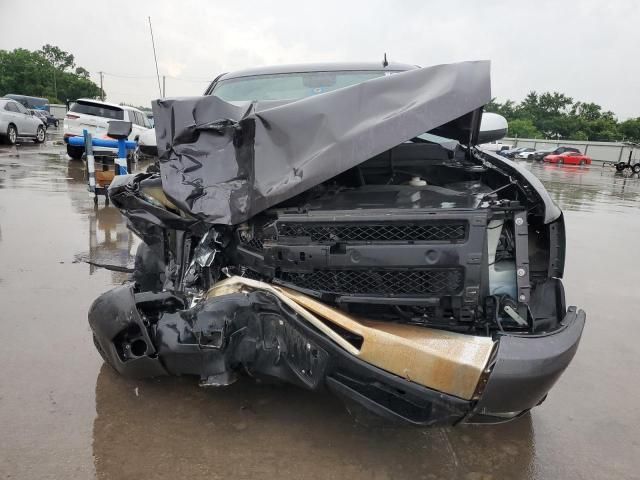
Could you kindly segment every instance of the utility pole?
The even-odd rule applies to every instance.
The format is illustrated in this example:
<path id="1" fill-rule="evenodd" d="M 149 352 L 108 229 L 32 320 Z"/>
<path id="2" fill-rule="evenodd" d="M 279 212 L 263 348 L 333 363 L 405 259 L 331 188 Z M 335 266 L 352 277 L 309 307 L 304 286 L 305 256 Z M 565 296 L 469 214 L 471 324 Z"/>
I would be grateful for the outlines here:
<path id="1" fill-rule="evenodd" d="M 56 74 L 56 69 L 54 66 L 53 71 L 53 75 L 54 91 L 54 95 L 57 100 L 57 91 Z"/>
<path id="2" fill-rule="evenodd" d="M 104 101 L 104 97 L 103 82 L 103 78 L 104 72 L 100 71 L 101 72 L 98 72 L 100 76 L 100 95 L 101 101 Z"/>
<path id="3" fill-rule="evenodd" d="M 162 98 L 165 98 L 166 94 L 166 88 L 165 90 L 166 84 L 166 77 L 167 76 L 163 75 L 162 88 Z"/>

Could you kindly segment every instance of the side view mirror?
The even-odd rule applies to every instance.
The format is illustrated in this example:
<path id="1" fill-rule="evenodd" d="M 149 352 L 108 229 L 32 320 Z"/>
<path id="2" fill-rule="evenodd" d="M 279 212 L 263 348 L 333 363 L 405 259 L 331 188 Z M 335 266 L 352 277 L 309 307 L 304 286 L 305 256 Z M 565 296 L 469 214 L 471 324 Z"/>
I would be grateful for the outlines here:
<path id="1" fill-rule="evenodd" d="M 481 144 L 499 140 L 505 137 L 508 131 L 508 123 L 505 117 L 495 113 L 489 112 L 483 112 L 478 139 L 478 143 Z"/>

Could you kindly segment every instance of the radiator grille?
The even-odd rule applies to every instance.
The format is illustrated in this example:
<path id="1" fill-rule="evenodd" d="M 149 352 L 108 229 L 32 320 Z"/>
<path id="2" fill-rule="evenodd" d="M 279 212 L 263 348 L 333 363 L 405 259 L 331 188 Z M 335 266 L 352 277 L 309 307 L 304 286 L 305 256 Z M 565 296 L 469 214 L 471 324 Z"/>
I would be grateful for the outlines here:
<path id="1" fill-rule="evenodd" d="M 280 272 L 276 277 L 283 282 L 289 283 L 301 288 L 337 294 L 388 295 L 442 295 L 459 293 L 462 289 L 464 281 L 464 275 L 461 268 L 449 268 L 447 269 L 408 270 L 318 270 L 310 273 L 290 272 Z"/>
<path id="2" fill-rule="evenodd" d="M 466 223 L 459 222 L 455 223 L 436 223 L 414 224 L 390 223 L 366 224 L 323 224 L 287 223 L 278 225 L 278 235 L 286 237 L 307 237 L 316 242 L 333 242 L 408 241 L 449 241 L 464 240 L 466 236 Z"/>
<path id="3" fill-rule="evenodd" d="M 261 238 L 255 237 L 250 240 L 241 242 L 242 245 L 248 248 L 258 251 L 262 251 L 264 247 L 263 246 L 263 242 Z"/>

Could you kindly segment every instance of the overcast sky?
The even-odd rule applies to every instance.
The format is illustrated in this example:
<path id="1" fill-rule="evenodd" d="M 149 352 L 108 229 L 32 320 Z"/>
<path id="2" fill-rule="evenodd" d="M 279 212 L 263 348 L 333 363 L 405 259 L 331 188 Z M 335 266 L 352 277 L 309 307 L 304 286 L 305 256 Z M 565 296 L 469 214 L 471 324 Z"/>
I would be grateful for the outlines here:
<path id="1" fill-rule="evenodd" d="M 146 105 L 159 96 L 147 17 L 152 16 L 160 73 L 167 76 L 167 96 L 200 95 L 210 80 L 221 72 L 272 64 L 330 61 L 381 61 L 384 51 L 392 61 L 424 65 L 490 58 L 492 62 L 492 92 L 499 99 L 521 100 L 529 90 L 563 92 L 577 100 L 596 102 L 623 119 L 640 116 L 640 2 L 636 0 L 543 0 L 393 1 L 234 1 L 116 1 L 94 2 L 78 1 L 0 0 L 0 49 L 26 48 L 34 50 L 48 42 L 74 54 L 77 64 L 90 70 L 93 79 L 99 81 L 98 71 L 105 71 L 104 86 L 109 101 Z"/>

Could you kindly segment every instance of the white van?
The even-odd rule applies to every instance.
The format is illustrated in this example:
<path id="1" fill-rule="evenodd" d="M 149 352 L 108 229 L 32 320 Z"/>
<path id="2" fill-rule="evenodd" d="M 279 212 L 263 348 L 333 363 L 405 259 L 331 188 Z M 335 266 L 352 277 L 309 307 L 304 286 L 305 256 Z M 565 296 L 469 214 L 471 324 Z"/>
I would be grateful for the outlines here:
<path id="1" fill-rule="evenodd" d="M 68 138 L 74 136 L 82 136 L 85 129 L 95 137 L 105 137 L 108 130 L 108 122 L 112 120 L 123 120 L 132 122 L 132 132 L 128 139 L 137 141 L 142 134 L 151 128 L 150 122 L 145 114 L 137 108 L 89 99 L 79 99 L 71 105 L 64 119 L 64 140 L 67 145 L 67 154 L 74 159 L 81 159 L 85 148 L 68 145 Z"/>

